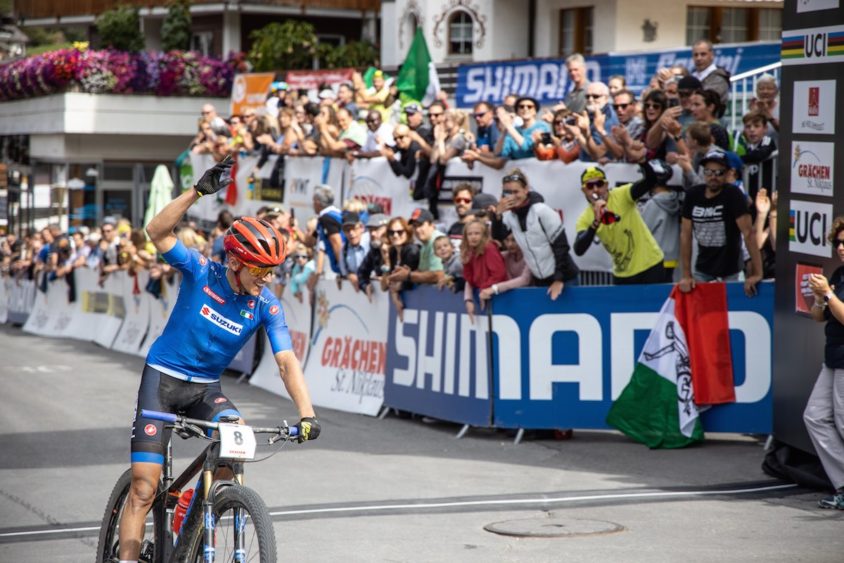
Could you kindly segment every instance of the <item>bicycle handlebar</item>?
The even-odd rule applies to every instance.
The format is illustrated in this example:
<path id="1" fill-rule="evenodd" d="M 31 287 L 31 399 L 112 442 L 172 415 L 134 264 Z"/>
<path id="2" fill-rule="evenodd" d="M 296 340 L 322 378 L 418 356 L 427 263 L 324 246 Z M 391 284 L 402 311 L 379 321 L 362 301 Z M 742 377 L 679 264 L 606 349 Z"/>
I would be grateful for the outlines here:
<path id="1" fill-rule="evenodd" d="M 142 409 L 141 416 L 152 419 L 182 425 L 186 425 L 191 424 L 203 428 L 215 430 L 219 429 L 219 423 L 205 420 L 195 419 L 189 418 L 179 415 L 152 410 Z M 276 434 L 285 437 L 294 438 L 299 435 L 299 429 L 298 425 L 288 426 L 285 422 L 285 426 L 273 427 L 251 427 L 253 432 L 257 434 Z"/>

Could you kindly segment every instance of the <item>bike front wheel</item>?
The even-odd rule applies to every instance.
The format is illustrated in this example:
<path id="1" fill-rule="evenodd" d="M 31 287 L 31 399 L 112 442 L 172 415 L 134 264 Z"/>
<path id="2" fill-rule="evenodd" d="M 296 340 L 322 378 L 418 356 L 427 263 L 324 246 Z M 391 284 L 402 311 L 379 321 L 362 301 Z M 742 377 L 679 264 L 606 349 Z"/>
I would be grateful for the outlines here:
<path id="1" fill-rule="evenodd" d="M 204 561 L 206 547 L 214 547 L 214 561 L 223 563 L 236 562 L 276 563 L 276 545 L 274 531 L 267 507 L 259 495 L 253 490 L 246 487 L 236 485 L 223 488 L 216 495 L 213 506 L 214 520 L 214 546 L 205 546 L 205 524 L 192 534 L 192 544 L 188 561 L 199 563 Z M 238 529 L 242 529 L 242 540 L 238 542 Z M 194 508 L 201 510 L 200 505 Z"/>
<path id="2" fill-rule="evenodd" d="M 96 563 L 119 563 L 119 527 L 131 484 L 131 468 L 122 474 L 115 485 L 108 501 L 100 530 L 96 556 Z M 152 528 L 152 541 L 143 542 L 141 548 L 140 562 L 149 563 L 162 563 L 164 559 L 165 530 L 166 526 L 163 510 L 154 505 L 147 517 L 145 529 Z"/>

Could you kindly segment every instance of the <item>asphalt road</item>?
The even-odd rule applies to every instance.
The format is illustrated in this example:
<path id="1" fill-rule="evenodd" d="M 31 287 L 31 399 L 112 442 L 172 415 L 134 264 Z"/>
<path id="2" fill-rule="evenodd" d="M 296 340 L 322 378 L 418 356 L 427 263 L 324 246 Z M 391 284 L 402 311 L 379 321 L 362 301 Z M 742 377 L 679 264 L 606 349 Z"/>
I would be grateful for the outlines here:
<path id="1" fill-rule="evenodd" d="M 301 562 L 678 561 L 776 561 L 841 562 L 844 558 L 844 513 L 814 508 L 818 493 L 774 482 L 761 471 L 762 445 L 754 438 L 732 435 L 709 436 L 704 446 L 677 451 L 650 451 L 615 433 L 576 431 L 573 440 L 527 440 L 516 446 L 506 432 L 474 429 L 457 441 L 458 426 L 388 417 L 384 420 L 325 410 L 319 412 L 324 434 L 317 442 L 286 447 L 278 456 L 247 467 L 247 483 L 261 494 L 273 515 L 280 560 Z M 143 359 L 110 352 L 88 343 L 40 338 L 3 325 L 0 329 L 0 383 L 3 395 L 0 429 L 0 562 L 92 562 L 99 523 L 112 484 L 128 464 L 128 437 Z M 223 389 L 253 425 L 270 425 L 282 418 L 297 419 L 290 402 L 227 377 Z M 200 447 L 176 438 L 177 465 L 183 466 Z M 484 527 L 497 522 L 502 529 L 562 537 L 519 537 L 488 532 Z"/>

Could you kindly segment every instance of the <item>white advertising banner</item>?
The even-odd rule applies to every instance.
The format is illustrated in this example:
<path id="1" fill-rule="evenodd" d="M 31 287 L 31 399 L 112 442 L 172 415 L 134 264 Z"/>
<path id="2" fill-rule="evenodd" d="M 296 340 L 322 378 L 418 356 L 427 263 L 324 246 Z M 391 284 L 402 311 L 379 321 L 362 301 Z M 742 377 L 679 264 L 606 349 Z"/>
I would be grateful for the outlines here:
<path id="1" fill-rule="evenodd" d="M 150 322 L 150 310 L 149 299 L 146 298 L 144 289 L 149 278 L 149 272 L 141 271 L 135 276 L 125 274 L 121 276 L 122 296 L 125 308 L 125 318 L 120 330 L 113 343 L 112 348 L 114 350 L 131 354 L 138 354 Z"/>
<path id="2" fill-rule="evenodd" d="M 380 204 L 385 214 L 391 217 L 396 216 L 409 217 L 412 212 L 419 204 L 412 199 L 413 181 L 403 176 L 396 176 L 384 156 L 377 158 L 355 160 L 350 167 L 349 180 L 343 196 L 344 200 L 356 199 L 371 203 Z"/>
<path id="3" fill-rule="evenodd" d="M 109 275 L 105 279 L 100 292 L 94 292 L 90 294 L 95 301 L 94 312 L 99 313 L 99 318 L 95 328 L 94 341 L 105 348 L 111 348 L 114 341 L 122 325 L 125 314 L 125 305 L 122 294 L 122 275 Z"/>
<path id="4" fill-rule="evenodd" d="M 383 404 L 387 346 L 388 296 L 380 291 L 374 291 L 371 303 L 363 292 L 355 292 L 349 284 L 344 284 L 340 290 L 334 282 L 322 281 L 317 285 L 313 332 L 310 355 L 305 371 L 305 375 L 314 404 L 348 412 L 376 415 Z"/>
<path id="5" fill-rule="evenodd" d="M 342 159 L 334 159 L 326 157 L 298 157 L 286 159 L 284 174 L 285 181 L 284 196 L 284 202 L 295 214 L 299 218 L 301 225 L 309 217 L 315 214 L 313 210 L 313 195 L 315 186 L 319 184 L 326 184 L 333 188 L 335 195 L 335 205 L 341 207 L 343 190 L 346 180 L 348 164 Z"/>
<path id="6" fill-rule="evenodd" d="M 307 291 L 302 302 L 288 294 L 284 294 L 281 299 L 282 307 L 293 344 L 293 349 L 304 371 L 307 364 L 310 347 L 311 321 L 311 307 L 307 299 Z M 268 338 L 264 334 L 264 351 L 258 366 L 250 378 L 249 383 L 281 396 L 289 398 L 289 395 L 284 387 Z"/>
<path id="7" fill-rule="evenodd" d="M 834 175 L 834 143 L 826 142 L 794 141 L 791 153 L 793 157 L 792 163 L 791 192 L 796 193 L 832 197 L 834 189 L 833 181 Z"/>
<path id="8" fill-rule="evenodd" d="M 149 303 L 149 324 L 146 336 L 139 350 L 138 354 L 146 358 L 150 348 L 156 339 L 162 334 L 171 313 L 174 308 L 178 296 L 181 279 L 181 274 L 177 274 L 170 281 L 163 280 L 161 284 L 161 289 L 159 297 L 155 298 L 152 294 L 144 291 L 144 297 Z"/>
<path id="9" fill-rule="evenodd" d="M 6 323 L 8 316 L 9 304 L 11 297 L 11 291 L 12 281 L 9 277 L 0 276 L 0 324 Z"/>
<path id="10" fill-rule="evenodd" d="M 831 135 L 835 133 L 836 96 L 836 80 L 813 80 L 811 81 L 794 81 L 794 87 L 792 133 L 801 133 L 826 134 Z"/>
<path id="11" fill-rule="evenodd" d="M 826 237 L 832 225 L 833 217 L 833 205 L 829 203 L 818 203 L 791 199 L 790 206 L 789 251 L 812 255 L 830 259 L 832 252 L 832 248 Z"/>

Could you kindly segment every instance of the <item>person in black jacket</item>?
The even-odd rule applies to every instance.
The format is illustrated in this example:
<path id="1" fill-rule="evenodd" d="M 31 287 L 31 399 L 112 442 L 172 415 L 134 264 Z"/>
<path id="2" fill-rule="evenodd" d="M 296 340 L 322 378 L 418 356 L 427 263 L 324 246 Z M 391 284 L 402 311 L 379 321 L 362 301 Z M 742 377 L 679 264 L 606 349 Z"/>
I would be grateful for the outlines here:
<path id="1" fill-rule="evenodd" d="M 366 226 L 370 234 L 370 248 L 357 271 L 356 279 L 352 283 L 356 291 L 363 290 L 367 295 L 371 300 L 373 289 L 373 275 L 375 280 L 379 280 L 383 272 L 381 267 L 385 264 L 383 248 L 387 229 L 388 217 L 382 213 L 377 213 L 370 216 Z"/>
<path id="2" fill-rule="evenodd" d="M 385 144 L 380 149 L 380 154 L 386 158 L 391 168 L 396 176 L 403 176 L 410 179 L 416 170 L 417 162 L 416 155 L 421 149 L 420 145 L 411 138 L 409 126 L 401 124 L 395 127 L 393 135 L 396 145 L 396 150 Z"/>

